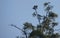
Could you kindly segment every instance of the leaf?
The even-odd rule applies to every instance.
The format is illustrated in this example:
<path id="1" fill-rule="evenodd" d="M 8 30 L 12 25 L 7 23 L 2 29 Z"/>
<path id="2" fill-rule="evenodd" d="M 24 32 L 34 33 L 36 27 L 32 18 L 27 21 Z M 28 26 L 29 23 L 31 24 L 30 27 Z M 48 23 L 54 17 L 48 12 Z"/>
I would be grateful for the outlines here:
<path id="1" fill-rule="evenodd" d="M 40 21 L 42 16 L 39 14 L 37 14 L 38 21 L 39 19 Z"/>
<path id="2" fill-rule="evenodd" d="M 53 28 L 55 26 L 59 24 L 57 22 L 53 22 L 52 25 Z"/>
<path id="3" fill-rule="evenodd" d="M 36 10 L 38 6 L 36 5 L 34 5 L 33 9 Z"/>
<path id="4" fill-rule="evenodd" d="M 52 6 L 47 6 L 45 10 L 48 11 L 52 9 L 54 7 Z"/>
<path id="5" fill-rule="evenodd" d="M 45 5 L 43 6 L 47 6 L 50 2 L 47 2 L 43 4 Z"/>
<path id="6" fill-rule="evenodd" d="M 33 15 L 34 18 L 36 15 L 35 11 L 32 15 Z"/>
<path id="7" fill-rule="evenodd" d="M 49 17 L 53 18 L 58 17 L 58 15 L 51 11 L 49 13 Z"/>
<path id="8" fill-rule="evenodd" d="M 34 26 L 30 23 L 26 22 L 22 25 L 24 25 L 24 29 L 34 29 Z"/>

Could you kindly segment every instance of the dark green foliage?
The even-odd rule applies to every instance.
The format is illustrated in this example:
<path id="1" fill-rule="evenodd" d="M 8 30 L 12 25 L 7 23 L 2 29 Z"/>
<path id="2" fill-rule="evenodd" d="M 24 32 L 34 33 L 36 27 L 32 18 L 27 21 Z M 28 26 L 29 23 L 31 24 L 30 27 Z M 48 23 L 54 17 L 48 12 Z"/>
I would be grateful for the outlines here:
<path id="1" fill-rule="evenodd" d="M 50 5 L 49 6 L 50 2 L 44 3 L 45 9 L 47 13 L 46 13 L 46 16 L 43 16 L 37 13 L 37 8 L 39 7 L 37 5 L 34 5 L 33 9 L 36 11 L 32 14 L 34 17 L 37 17 L 39 24 L 37 25 L 37 27 L 33 26 L 32 24 L 27 22 L 24 25 L 25 31 L 26 29 L 31 29 L 32 31 L 28 34 L 29 35 L 28 38 L 58 38 L 59 37 L 59 34 L 58 33 L 54 33 L 54 27 L 57 26 L 58 23 L 57 22 L 55 22 L 55 18 L 58 17 L 57 14 L 54 13 L 54 12 L 52 12 L 52 8 L 53 6 Z M 41 21 L 42 20 L 42 21 Z M 40 21 L 41 21 L 41 22 Z"/>
<path id="2" fill-rule="evenodd" d="M 23 29 L 25 30 L 28 29 L 34 30 L 34 26 L 30 23 L 26 22 L 22 25 L 24 25 Z"/>
<path id="3" fill-rule="evenodd" d="M 47 6 L 50 2 L 47 2 L 43 4 L 45 5 L 43 6 Z"/>
<path id="4" fill-rule="evenodd" d="M 34 5 L 33 9 L 36 10 L 38 6 L 36 5 Z"/>
<path id="5" fill-rule="evenodd" d="M 23 30 L 22 30 L 19 28 L 15 26 L 13 27 L 15 27 L 22 31 L 26 37 L 24 38 L 59 38 L 60 35 L 58 33 L 54 33 L 54 27 L 58 25 L 58 24 L 59 23 L 55 22 L 55 18 L 59 17 L 58 16 L 57 14 L 52 11 L 53 6 L 49 5 L 50 3 L 51 2 L 46 2 L 45 4 L 44 2 L 45 12 L 46 10 L 46 15 L 44 15 L 44 16 L 37 13 L 38 5 L 34 5 L 33 8 L 35 11 L 32 15 L 34 16 L 32 17 L 37 17 L 37 19 L 39 23 L 40 24 L 35 25 L 37 26 L 32 25 L 32 23 L 26 22 L 22 25 L 25 25 L 23 26 Z M 12 24 L 12 26 L 13 26 L 13 25 Z M 18 37 L 17 36 L 17 38 L 18 38 Z"/>
<path id="6" fill-rule="evenodd" d="M 49 17 L 53 18 L 58 16 L 56 15 L 58 14 L 56 14 L 51 11 L 49 13 Z"/>

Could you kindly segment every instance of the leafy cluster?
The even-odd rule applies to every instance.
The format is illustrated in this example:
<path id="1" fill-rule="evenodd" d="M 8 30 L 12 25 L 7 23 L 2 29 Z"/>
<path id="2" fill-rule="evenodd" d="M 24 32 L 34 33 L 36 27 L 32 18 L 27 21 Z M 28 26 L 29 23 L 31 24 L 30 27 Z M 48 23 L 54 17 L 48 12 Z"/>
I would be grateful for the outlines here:
<path id="1" fill-rule="evenodd" d="M 44 16 L 37 13 L 38 5 L 34 5 L 33 8 L 33 10 L 35 10 L 33 14 L 32 13 L 33 17 L 37 17 L 37 19 L 39 23 L 39 25 L 38 23 L 35 27 L 32 23 L 26 22 L 22 25 L 24 25 L 23 29 L 21 29 L 16 26 L 12 25 L 13 26 L 22 31 L 23 33 L 26 37 L 21 37 L 24 38 L 59 38 L 60 35 L 57 33 L 53 33 L 55 32 L 54 27 L 58 25 L 58 24 L 55 20 L 56 17 L 57 19 L 58 15 L 52 11 L 53 6 L 50 5 L 50 2 L 48 2 L 44 3 L 44 5 L 46 14 Z M 19 38 L 18 36 L 17 38 Z M 42 21 L 41 22 L 41 20 L 42 20 Z"/>
<path id="2" fill-rule="evenodd" d="M 28 36 L 25 38 L 59 38 L 59 34 L 58 33 L 54 33 L 54 27 L 58 25 L 58 24 L 59 23 L 55 22 L 55 18 L 59 17 L 58 16 L 57 14 L 52 11 L 53 6 L 50 5 L 50 2 L 46 2 L 48 3 L 44 3 L 45 11 L 46 11 L 46 15 L 44 16 L 41 15 L 37 13 L 38 5 L 34 5 L 33 9 L 36 11 L 32 14 L 34 16 L 32 17 L 37 17 L 39 24 L 37 24 L 37 27 L 36 27 L 30 23 L 26 22 L 25 24 L 24 22 L 24 26 L 23 29 L 25 30 L 31 30 L 33 31 L 28 31 L 29 33 L 30 34 L 27 33 Z M 41 21 L 42 19 L 42 23 Z"/>

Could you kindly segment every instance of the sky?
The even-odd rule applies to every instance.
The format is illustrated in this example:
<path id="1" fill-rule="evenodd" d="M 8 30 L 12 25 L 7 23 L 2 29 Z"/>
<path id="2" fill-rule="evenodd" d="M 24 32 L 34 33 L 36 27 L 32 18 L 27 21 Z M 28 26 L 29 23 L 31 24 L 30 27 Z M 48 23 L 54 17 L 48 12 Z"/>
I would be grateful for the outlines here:
<path id="1" fill-rule="evenodd" d="M 23 23 L 28 22 L 33 23 L 33 25 L 39 24 L 38 23 L 38 22 L 36 18 L 32 17 L 32 13 L 35 11 L 32 9 L 33 6 L 37 4 L 38 6 L 38 13 L 40 14 L 44 14 L 42 15 L 46 14 L 44 12 L 46 11 L 43 11 L 44 9 L 43 3 L 46 2 L 51 2 L 51 6 L 52 4 L 54 6 L 53 11 L 57 13 L 58 15 L 57 21 L 59 25 L 57 26 L 56 25 L 55 29 L 59 29 L 60 28 L 60 24 L 59 24 L 60 22 L 59 18 L 60 20 L 60 0 L 0 0 L 0 38 L 16 38 L 16 36 L 22 36 L 22 32 L 19 30 L 15 28 L 10 26 L 10 24 L 13 24 L 21 28 L 23 27 Z M 56 31 L 59 32 L 60 32 L 60 31 Z"/>

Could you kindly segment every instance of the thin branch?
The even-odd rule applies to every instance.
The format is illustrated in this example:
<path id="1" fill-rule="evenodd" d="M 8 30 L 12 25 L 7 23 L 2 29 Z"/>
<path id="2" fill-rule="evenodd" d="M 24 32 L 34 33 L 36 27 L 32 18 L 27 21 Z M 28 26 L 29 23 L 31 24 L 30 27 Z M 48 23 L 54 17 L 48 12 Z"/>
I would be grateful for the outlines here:
<path id="1" fill-rule="evenodd" d="M 22 31 L 26 36 L 26 38 L 27 38 L 27 33 L 26 32 L 15 25 L 12 24 L 10 25 Z"/>
<path id="2" fill-rule="evenodd" d="M 18 29 L 19 31 L 20 29 L 23 33 L 24 31 L 15 25 L 12 24 L 10 25 Z"/>

